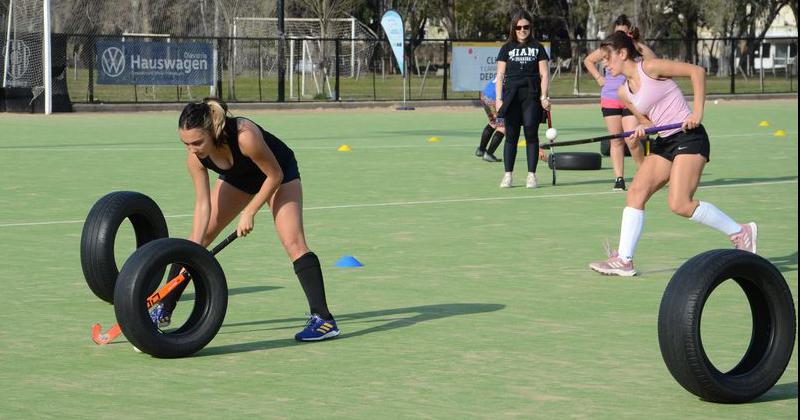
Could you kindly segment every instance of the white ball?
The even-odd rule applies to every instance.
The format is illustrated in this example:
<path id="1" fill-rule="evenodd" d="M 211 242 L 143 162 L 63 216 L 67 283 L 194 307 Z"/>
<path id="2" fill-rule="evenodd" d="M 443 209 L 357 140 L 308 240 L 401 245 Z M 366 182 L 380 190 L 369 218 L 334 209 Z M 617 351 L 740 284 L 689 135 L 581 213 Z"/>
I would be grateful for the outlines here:
<path id="1" fill-rule="evenodd" d="M 552 141 L 556 139 L 558 134 L 556 129 L 554 128 L 548 128 L 546 131 L 545 135 L 547 139 L 547 140 Z"/>
<path id="2" fill-rule="evenodd" d="M 719 100 L 714 100 L 713 102 L 714 104 L 718 104 L 719 102 Z"/>

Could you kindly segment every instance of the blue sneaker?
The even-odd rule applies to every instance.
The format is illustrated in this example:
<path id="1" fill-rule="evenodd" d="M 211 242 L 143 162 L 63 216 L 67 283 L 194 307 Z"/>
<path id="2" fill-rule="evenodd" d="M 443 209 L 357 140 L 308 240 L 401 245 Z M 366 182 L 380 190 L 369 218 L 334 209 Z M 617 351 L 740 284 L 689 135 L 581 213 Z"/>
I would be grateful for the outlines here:
<path id="1" fill-rule="evenodd" d="M 170 325 L 171 321 L 171 311 L 167 310 L 163 302 L 158 302 L 150 308 L 149 313 L 152 322 L 158 326 L 158 328 L 164 328 Z"/>
<path id="2" fill-rule="evenodd" d="M 297 341 L 319 341 L 335 337 L 339 335 L 340 331 L 337 326 L 335 320 L 326 320 L 315 314 L 312 314 L 306 324 L 305 328 L 294 336 Z"/>

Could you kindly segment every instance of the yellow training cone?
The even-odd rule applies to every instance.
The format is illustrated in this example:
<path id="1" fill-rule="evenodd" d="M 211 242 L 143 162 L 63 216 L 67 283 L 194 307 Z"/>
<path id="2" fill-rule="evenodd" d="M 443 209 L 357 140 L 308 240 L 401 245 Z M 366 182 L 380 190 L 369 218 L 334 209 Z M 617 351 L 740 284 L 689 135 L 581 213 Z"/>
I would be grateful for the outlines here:
<path id="1" fill-rule="evenodd" d="M 786 137 L 786 132 L 783 130 L 776 130 L 773 135 L 777 137 Z"/>
<path id="2" fill-rule="evenodd" d="M 526 140 L 522 139 L 524 140 L 519 140 L 518 145 L 518 147 L 526 147 Z"/>
<path id="3" fill-rule="evenodd" d="M 759 124 L 760 127 L 769 127 L 769 122 L 765 120 L 762 120 Z"/>
<path id="4" fill-rule="evenodd" d="M 337 150 L 343 152 L 348 152 L 352 150 L 351 147 L 345 144 L 345 145 L 340 146 Z"/>
<path id="5" fill-rule="evenodd" d="M 428 141 L 432 143 L 439 142 L 440 140 L 440 138 L 435 136 L 428 138 Z"/>

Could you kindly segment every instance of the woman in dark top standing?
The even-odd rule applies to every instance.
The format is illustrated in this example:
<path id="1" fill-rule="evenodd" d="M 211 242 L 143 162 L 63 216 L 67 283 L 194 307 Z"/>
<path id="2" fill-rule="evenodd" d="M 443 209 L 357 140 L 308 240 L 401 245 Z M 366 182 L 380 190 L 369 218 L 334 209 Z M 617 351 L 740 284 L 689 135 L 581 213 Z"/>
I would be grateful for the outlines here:
<path id="1" fill-rule="evenodd" d="M 253 230 L 255 215 L 266 203 L 271 210 L 276 230 L 283 246 L 294 266 L 295 272 L 307 297 L 311 315 L 305 328 L 294 336 L 298 341 L 318 341 L 340 335 L 336 323 L 327 306 L 323 279 L 319 259 L 306 245 L 302 217 L 302 191 L 298 167 L 293 152 L 285 143 L 250 120 L 231 117 L 225 103 L 212 97 L 200 102 L 186 105 L 179 119 L 179 135 L 187 150 L 187 167 L 193 181 L 195 193 L 195 205 L 192 229 L 189 239 L 207 247 L 231 221 L 239 215 L 237 230 L 238 236 L 245 236 Z M 163 305 L 151 307 L 151 318 L 162 327 L 169 324 L 171 314 L 183 289 L 168 296 Z M 213 187 L 209 187 L 208 168 L 220 174 Z"/>
<path id="2" fill-rule="evenodd" d="M 502 47 L 497 58 L 497 77 L 496 88 L 498 117 L 504 118 L 506 130 L 506 141 L 504 151 L 505 174 L 499 187 L 503 188 L 512 187 L 512 176 L 520 133 L 520 126 L 524 127 L 528 165 L 527 188 L 534 188 L 538 186 L 535 174 L 539 157 L 543 159 L 544 151 L 539 149 L 538 127 L 542 119 L 544 111 L 550 107 L 548 94 L 549 82 L 549 58 L 543 46 L 533 38 L 531 25 L 532 19 L 531 15 L 522 9 L 512 16 L 508 40 Z"/>

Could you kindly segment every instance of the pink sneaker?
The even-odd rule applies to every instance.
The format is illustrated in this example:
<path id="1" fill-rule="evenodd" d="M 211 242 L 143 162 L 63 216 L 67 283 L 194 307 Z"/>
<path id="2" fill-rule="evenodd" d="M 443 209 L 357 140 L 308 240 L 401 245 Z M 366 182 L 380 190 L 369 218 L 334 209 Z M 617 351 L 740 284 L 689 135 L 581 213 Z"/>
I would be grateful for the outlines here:
<path id="1" fill-rule="evenodd" d="M 589 265 L 591 269 L 604 275 L 612 275 L 628 277 L 634 276 L 638 273 L 634 269 L 632 261 L 627 261 L 618 256 L 617 250 L 612 250 L 608 244 L 605 244 L 606 250 L 608 255 L 608 259 L 604 261 L 594 262 Z"/>
<path id="2" fill-rule="evenodd" d="M 742 229 L 739 233 L 734 234 L 730 236 L 730 239 L 736 249 L 747 251 L 755 254 L 757 251 L 756 242 L 757 244 L 757 226 L 755 222 L 746 223 L 741 225 Z"/>

